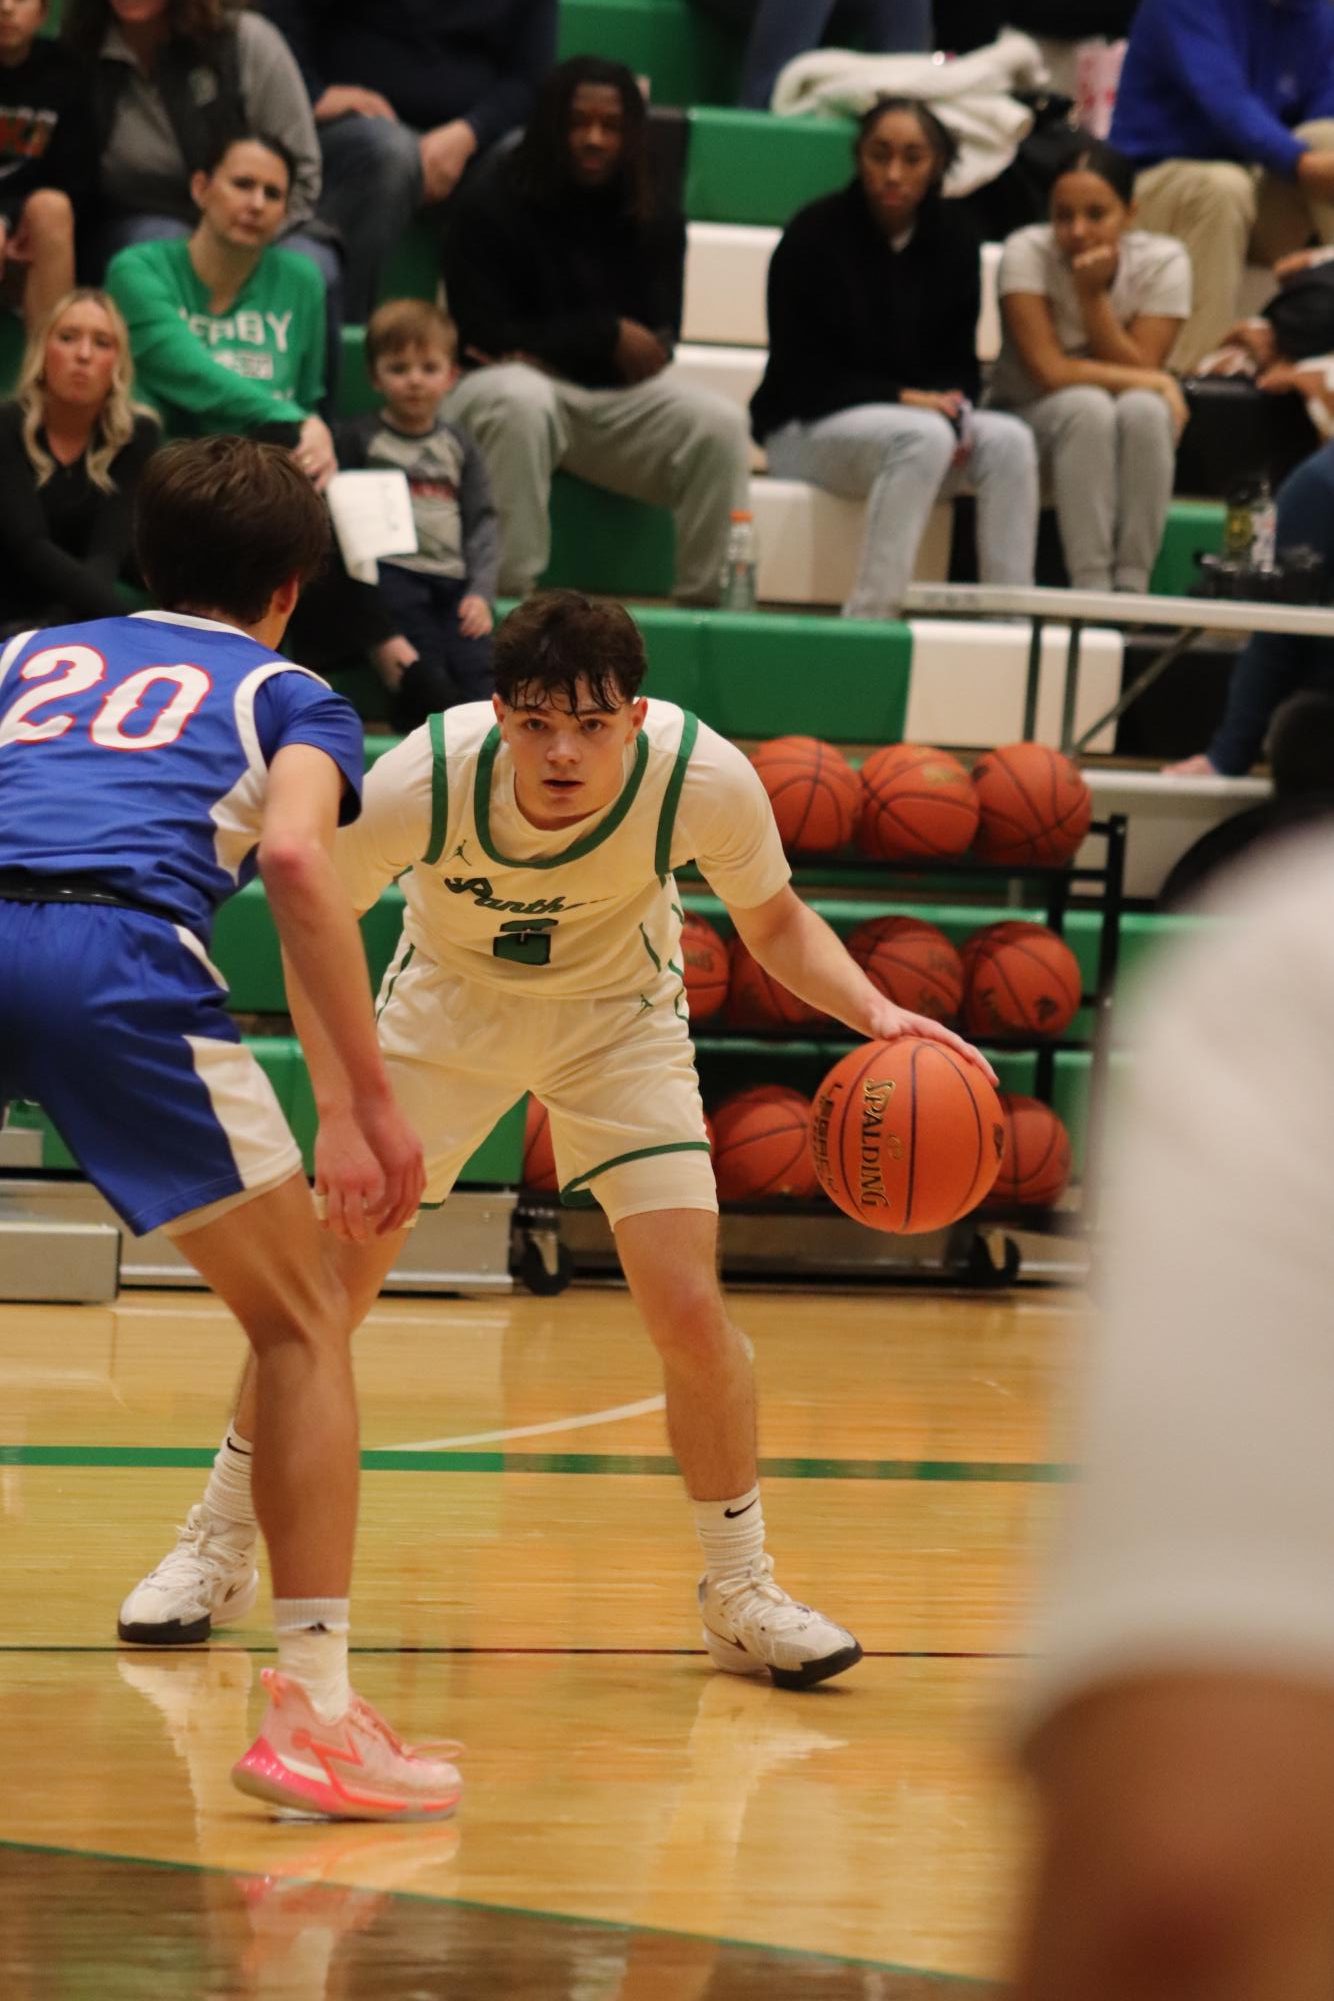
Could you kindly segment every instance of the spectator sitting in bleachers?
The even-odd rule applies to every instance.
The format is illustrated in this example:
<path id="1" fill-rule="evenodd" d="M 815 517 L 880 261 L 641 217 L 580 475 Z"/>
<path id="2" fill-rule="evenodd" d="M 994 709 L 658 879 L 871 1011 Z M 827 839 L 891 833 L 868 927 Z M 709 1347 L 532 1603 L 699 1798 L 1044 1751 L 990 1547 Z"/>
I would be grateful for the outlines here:
<path id="1" fill-rule="evenodd" d="M 130 563 L 132 501 L 139 476 L 159 437 L 155 419 L 131 400 L 132 368 L 127 332 L 118 310 L 105 293 L 83 289 L 64 296 L 28 340 L 14 400 L 0 406 L 0 634 L 117 614 L 125 610 L 115 587 Z"/>
<path id="2" fill-rule="evenodd" d="M 731 26 L 748 31 L 738 101 L 744 108 L 768 109 L 779 73 L 790 60 L 828 40 L 855 38 L 857 45 L 876 52 L 923 52 L 932 48 L 932 0 L 771 0 L 769 0 L 697 0 L 704 9 Z"/>
<path id="3" fill-rule="evenodd" d="M 1037 435 L 1040 468 L 1053 493 L 1070 582 L 1077 589 L 1145 592 L 1158 553 L 1173 487 L 1175 444 L 1189 414 L 1180 387 L 1163 365 L 1190 307 L 1190 259 L 1179 242 L 1132 228 L 1134 170 L 1124 156 L 1097 142 L 1076 153 L 1052 186 L 1050 222 L 1017 230 L 1005 244 L 998 280 L 1004 334 L 987 402 L 1021 415 Z"/>
<path id="4" fill-rule="evenodd" d="M 1038 505 L 1036 454 L 1032 430 L 1010 414 L 972 410 L 981 379 L 974 345 L 980 298 L 979 246 L 969 223 L 939 193 L 953 154 L 953 139 L 932 113 L 908 100 L 888 99 L 873 105 L 859 125 L 855 153 L 858 175 L 847 188 L 801 209 L 788 225 L 769 264 L 769 365 L 751 406 L 755 435 L 766 449 L 771 473 L 869 501 L 859 573 L 844 614 L 855 617 L 897 617 L 932 506 L 967 487 L 978 494 L 978 562 L 983 582 L 1024 585 L 1033 581 Z"/>
<path id="5" fill-rule="evenodd" d="M 282 29 L 302 65 L 318 125 L 325 181 L 319 214 L 339 231 L 346 254 L 346 315 L 356 323 L 369 318 L 387 257 L 421 203 L 433 211 L 453 193 L 473 158 L 528 122 L 541 80 L 556 57 L 557 0 L 434 0 L 429 7 L 413 0 L 264 0 L 265 13 Z"/>
<path id="6" fill-rule="evenodd" d="M 96 186 L 96 155 L 92 136 L 91 103 L 83 68 L 71 52 L 39 33 L 47 12 L 46 0 L 7 0 L 0 17 L 0 299 L 21 309 L 29 331 L 43 323 L 53 306 L 74 284 L 76 216 L 86 212 Z"/>
<path id="7" fill-rule="evenodd" d="M 316 263 L 327 290 L 338 291 L 340 260 L 327 231 L 309 229 L 320 192 L 320 155 L 311 108 L 297 64 L 279 32 L 258 14 L 220 0 L 65 0 L 61 35 L 91 68 L 95 129 L 100 157 L 102 261 L 127 244 L 189 235 L 194 224 L 193 177 L 213 159 L 221 137 L 238 129 L 271 132 L 287 148 L 292 164 L 291 197 L 282 229 L 289 247 Z"/>
<path id="8" fill-rule="evenodd" d="M 341 468 L 403 471 L 409 481 L 418 552 L 379 561 L 377 585 L 361 587 L 379 608 L 380 635 L 371 645 L 377 669 L 394 696 L 392 722 L 403 733 L 420 725 L 429 714 L 461 702 L 488 699 L 493 690 L 490 640 L 499 556 L 498 522 L 481 453 L 464 432 L 441 417 L 440 406 L 456 375 L 456 330 L 441 309 L 421 300 L 397 300 L 379 307 L 367 326 L 366 355 L 372 382 L 384 399 L 384 410 L 341 421 L 333 431 Z"/>
<path id="9" fill-rule="evenodd" d="M 311 263 L 272 242 L 283 226 L 292 172 L 292 160 L 281 140 L 266 135 L 248 134 L 220 142 L 216 155 L 192 179 L 199 220 L 189 240 L 165 239 L 129 246 L 112 259 L 106 282 L 127 322 L 140 390 L 158 409 L 171 437 L 231 431 L 291 445 L 302 469 L 321 486 L 335 469 L 331 435 L 316 410 L 323 394 L 324 304 L 322 281 Z"/>
<path id="10" fill-rule="evenodd" d="M 1110 139 L 1136 164 L 1139 217 L 1143 228 L 1180 238 L 1190 254 L 1194 278 L 1192 311 L 1169 357 L 1177 373 L 1188 373 L 1216 345 L 1235 317 L 1245 261 L 1273 262 L 1311 241 L 1334 242 L 1334 10 L 1322 0 L 1143 0 L 1134 21 L 1119 87 Z"/>
<path id="11" fill-rule="evenodd" d="M 1334 665 L 1328 640 L 1293 634 L 1259 632 L 1250 636 L 1231 673 L 1224 715 L 1206 751 L 1166 768 L 1171 776 L 1188 777 L 1245 776 L 1259 756 L 1276 709 L 1291 695 L 1308 690 L 1334 696 Z M 1304 545 L 1324 560 L 1328 577 L 1334 577 L 1334 443 L 1317 451 L 1285 479 L 1276 496 L 1276 544 L 1279 551 Z"/>
<path id="12" fill-rule="evenodd" d="M 749 452 L 743 413 L 724 397 L 681 381 L 668 370 L 682 315 L 685 220 L 654 196 L 646 147 L 647 113 L 630 70 L 594 57 L 576 57 L 551 72 L 520 147 L 494 162 L 461 197 L 446 247 L 446 288 L 459 329 L 465 372 L 445 411 L 474 435 L 486 459 L 502 523 L 501 589 L 520 596 L 533 588 L 547 567 L 550 548 L 548 505 L 552 472 L 559 466 L 611 491 L 672 508 L 676 519 L 676 597 L 685 603 L 717 603 L 732 509 L 747 505 Z"/>

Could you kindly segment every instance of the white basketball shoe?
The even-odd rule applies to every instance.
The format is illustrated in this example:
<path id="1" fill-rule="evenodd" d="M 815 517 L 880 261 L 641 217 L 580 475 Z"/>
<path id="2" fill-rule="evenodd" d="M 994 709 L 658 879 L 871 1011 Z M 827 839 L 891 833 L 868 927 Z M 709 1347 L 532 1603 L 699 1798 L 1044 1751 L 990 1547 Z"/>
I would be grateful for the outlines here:
<path id="1" fill-rule="evenodd" d="M 862 1658 L 862 1647 L 851 1633 L 817 1611 L 793 1599 L 773 1581 L 773 1561 L 767 1555 L 738 1576 L 721 1580 L 701 1579 L 698 1590 L 704 1642 L 714 1666 L 729 1673 L 755 1675 L 768 1673 L 776 1687 L 804 1690 L 851 1668 Z"/>
<path id="2" fill-rule="evenodd" d="M 129 1594 L 119 1610 L 118 1639 L 132 1645 L 174 1647 L 207 1642 L 214 1627 L 241 1622 L 254 1607 L 259 1593 L 259 1575 L 255 1560 L 257 1532 L 248 1526 L 226 1522 L 210 1513 L 201 1502 L 191 1508 L 172 1551 Z"/>

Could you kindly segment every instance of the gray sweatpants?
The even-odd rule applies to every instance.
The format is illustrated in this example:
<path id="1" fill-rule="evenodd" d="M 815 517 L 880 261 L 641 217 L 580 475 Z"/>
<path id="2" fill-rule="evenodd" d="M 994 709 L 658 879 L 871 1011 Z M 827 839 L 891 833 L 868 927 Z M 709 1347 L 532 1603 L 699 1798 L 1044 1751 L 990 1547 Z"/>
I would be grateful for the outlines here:
<path id="1" fill-rule="evenodd" d="M 793 421 L 765 439 L 769 468 L 776 477 L 802 480 L 868 503 L 862 551 L 854 590 L 842 608 L 846 617 L 897 618 L 932 507 L 965 491 L 976 494 L 979 571 L 983 582 L 1019 586 L 1033 583 L 1038 514 L 1037 456 L 1031 431 L 1012 416 L 988 411 L 974 413 L 974 448 L 964 467 L 953 465 L 958 440 L 949 422 L 936 412 L 902 404 L 869 404 L 849 408 L 810 424 Z"/>
<path id="2" fill-rule="evenodd" d="M 1016 412 L 1031 425 L 1036 436 L 1044 485 L 1054 500 L 1070 582 L 1076 589 L 1146 591 L 1159 550 L 1173 488 L 1175 451 L 1169 406 L 1155 391 L 1131 390 L 1116 394 L 1095 386 L 1076 385 L 1048 395 Z"/>
<path id="3" fill-rule="evenodd" d="M 552 472 L 560 468 L 621 495 L 672 508 L 676 527 L 676 597 L 684 602 L 717 603 L 732 510 L 749 504 L 749 438 L 744 411 L 720 396 L 684 383 L 669 370 L 639 385 L 594 391 L 551 376 L 524 362 L 485 365 L 464 376 L 450 394 L 443 413 L 473 434 L 486 462 L 502 526 L 501 592 L 521 596 L 532 589 L 547 567 L 550 553 L 549 497 Z"/>

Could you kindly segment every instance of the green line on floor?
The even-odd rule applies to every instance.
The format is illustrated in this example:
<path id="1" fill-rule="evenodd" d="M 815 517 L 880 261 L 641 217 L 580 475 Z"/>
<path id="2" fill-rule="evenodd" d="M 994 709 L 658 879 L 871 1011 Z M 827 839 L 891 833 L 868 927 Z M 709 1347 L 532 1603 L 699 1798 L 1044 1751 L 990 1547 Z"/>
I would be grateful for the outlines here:
<path id="1" fill-rule="evenodd" d="M 769 1479 L 959 1484 L 1057 1484 L 1070 1480 L 1073 1470 L 1066 1465 L 1034 1462 L 774 1457 L 760 1460 L 760 1474 Z M 537 1474 L 573 1476 L 676 1476 L 676 1462 L 666 1454 L 514 1453 L 498 1451 L 415 1451 L 399 1449 L 365 1449 L 360 1458 L 366 1472 Z M 0 1465 L 33 1467 L 181 1469 L 209 1467 L 214 1457 L 214 1448 L 0 1444 Z"/>

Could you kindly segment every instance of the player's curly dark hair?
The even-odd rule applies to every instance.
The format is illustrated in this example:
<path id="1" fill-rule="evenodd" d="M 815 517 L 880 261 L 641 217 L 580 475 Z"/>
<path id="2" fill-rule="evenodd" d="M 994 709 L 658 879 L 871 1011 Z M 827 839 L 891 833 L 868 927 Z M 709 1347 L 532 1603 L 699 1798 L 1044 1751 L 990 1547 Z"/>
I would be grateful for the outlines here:
<path id="1" fill-rule="evenodd" d="M 633 73 L 624 64 L 593 55 L 575 55 L 551 70 L 541 85 L 529 123 L 514 156 L 514 173 L 526 197 L 543 207 L 553 204 L 570 182 L 569 128 L 572 99 L 582 84 L 615 88 L 621 99 L 623 118 L 623 145 L 620 172 L 623 212 L 639 223 L 650 221 L 655 209 L 655 190 L 648 145 L 648 112 Z"/>
<path id="2" fill-rule="evenodd" d="M 555 706 L 575 711 L 582 681 L 587 698 L 595 707 L 611 711 L 638 696 L 648 665 L 641 631 L 622 605 L 563 589 L 538 592 L 514 609 L 496 631 L 493 658 L 496 692 L 509 707 Z"/>
<path id="3" fill-rule="evenodd" d="M 171 37 L 200 42 L 234 24 L 241 9 L 240 0 L 168 0 L 168 21 Z M 59 35 L 82 55 L 93 58 L 98 54 L 106 31 L 115 18 L 108 0 L 65 0 Z"/>
<path id="4" fill-rule="evenodd" d="M 169 444 L 150 459 L 139 484 L 135 509 L 135 546 L 140 568 L 151 595 L 165 609 L 219 616 L 247 626 L 264 617 L 275 593 L 294 576 L 304 585 L 320 572 L 331 540 L 327 508 L 286 447 L 227 434 Z"/>

